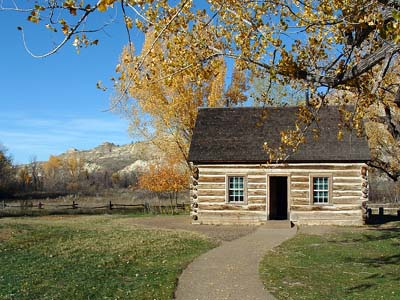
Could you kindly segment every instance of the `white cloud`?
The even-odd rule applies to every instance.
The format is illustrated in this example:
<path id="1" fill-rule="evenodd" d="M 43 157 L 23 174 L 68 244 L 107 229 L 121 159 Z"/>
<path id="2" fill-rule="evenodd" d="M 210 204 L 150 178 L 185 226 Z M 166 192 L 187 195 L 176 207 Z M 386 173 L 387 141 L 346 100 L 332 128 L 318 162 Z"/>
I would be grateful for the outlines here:
<path id="1" fill-rule="evenodd" d="M 15 157 L 16 162 L 23 163 L 28 161 L 33 155 L 37 155 L 38 160 L 46 160 L 52 154 L 58 154 L 65 151 L 70 148 L 84 149 L 88 149 L 98 145 L 106 141 L 113 142 L 117 144 L 123 144 L 131 141 L 127 132 L 128 122 L 109 115 L 104 115 L 104 118 L 91 118 L 67 116 L 62 119 L 49 118 L 41 116 L 35 117 L 27 117 L 22 113 L 4 114 L 0 113 L 0 142 L 4 144 Z"/>

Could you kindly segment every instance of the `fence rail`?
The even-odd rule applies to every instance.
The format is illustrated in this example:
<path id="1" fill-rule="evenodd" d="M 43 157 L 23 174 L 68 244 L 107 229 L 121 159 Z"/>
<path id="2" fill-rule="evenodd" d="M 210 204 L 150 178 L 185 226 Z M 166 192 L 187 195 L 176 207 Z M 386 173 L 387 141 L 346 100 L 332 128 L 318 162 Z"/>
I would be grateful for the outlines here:
<path id="1" fill-rule="evenodd" d="M 32 210 L 42 211 L 63 210 L 100 210 L 100 209 L 109 211 L 114 210 L 130 210 L 146 212 L 154 212 L 152 211 L 161 212 L 171 210 L 172 212 L 180 210 L 185 211 L 189 209 L 189 204 L 183 203 L 179 203 L 170 205 L 160 204 L 150 204 L 146 202 L 137 204 L 129 204 L 113 203 L 112 201 L 108 201 L 105 205 L 91 206 L 79 205 L 78 202 L 74 201 L 70 204 L 58 204 L 44 203 L 40 201 L 37 204 L 29 203 L 18 205 L 5 203 L 5 202 L 0 203 L 0 211 L 5 211 L 9 209 Z"/>

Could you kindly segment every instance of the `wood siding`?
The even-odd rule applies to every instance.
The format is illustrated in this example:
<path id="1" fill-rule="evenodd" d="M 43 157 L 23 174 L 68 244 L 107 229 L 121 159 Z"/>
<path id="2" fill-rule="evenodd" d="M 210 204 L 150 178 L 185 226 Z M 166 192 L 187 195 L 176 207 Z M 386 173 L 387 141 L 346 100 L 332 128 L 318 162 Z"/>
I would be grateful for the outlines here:
<path id="1" fill-rule="evenodd" d="M 196 216 L 197 222 L 206 224 L 261 223 L 267 221 L 268 207 L 267 177 L 272 176 L 288 176 L 288 203 L 290 220 L 298 224 L 325 224 L 348 225 L 363 225 L 363 216 L 362 205 L 368 198 L 367 192 L 363 191 L 363 186 L 368 187 L 367 177 L 361 175 L 361 168 L 366 166 L 361 163 L 313 164 L 305 164 L 241 165 L 197 165 L 199 176 L 192 188 L 191 194 L 194 207 L 192 214 Z M 228 175 L 242 175 L 246 177 L 247 183 L 246 200 L 244 204 L 232 203 L 227 202 L 227 188 L 226 183 Z M 329 204 L 314 204 L 311 195 L 312 176 L 326 176 L 331 178 L 330 199 Z"/>

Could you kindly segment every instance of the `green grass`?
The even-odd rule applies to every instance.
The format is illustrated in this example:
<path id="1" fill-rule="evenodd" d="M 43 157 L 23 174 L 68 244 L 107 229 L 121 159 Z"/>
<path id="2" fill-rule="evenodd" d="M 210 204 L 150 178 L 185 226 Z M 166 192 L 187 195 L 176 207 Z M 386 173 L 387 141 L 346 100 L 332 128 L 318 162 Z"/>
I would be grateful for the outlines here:
<path id="1" fill-rule="evenodd" d="M 260 265 L 260 273 L 266 287 L 279 299 L 381 299 L 389 300 L 400 299 L 400 222 L 393 227 L 374 230 L 357 230 L 332 234 L 321 236 L 300 234 L 267 254 Z"/>
<path id="2" fill-rule="evenodd" d="M 129 217 L 123 216 L 76 216 L 72 217 L 53 217 L 6 219 L 0 220 L 0 299 L 136 299 L 172 299 L 178 276 L 185 266 L 197 256 L 211 248 L 215 245 L 202 236 L 190 232 L 144 229 L 132 224 Z"/>

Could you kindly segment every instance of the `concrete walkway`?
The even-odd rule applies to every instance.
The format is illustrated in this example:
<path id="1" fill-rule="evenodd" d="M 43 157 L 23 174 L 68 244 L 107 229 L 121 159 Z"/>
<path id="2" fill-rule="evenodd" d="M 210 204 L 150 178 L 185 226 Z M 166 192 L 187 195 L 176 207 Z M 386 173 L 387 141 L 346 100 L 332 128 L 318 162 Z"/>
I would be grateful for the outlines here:
<path id="1" fill-rule="evenodd" d="M 180 277 L 175 295 L 177 300 L 222 300 L 226 299 L 233 300 L 264 300 L 275 299 L 271 294 L 266 291 L 260 279 L 258 270 L 260 261 L 267 251 L 277 246 L 286 240 L 294 236 L 296 232 L 296 227 L 289 229 L 270 229 L 265 226 L 261 226 L 255 232 L 243 237 L 230 242 L 225 242 L 220 246 L 204 254 L 193 261 L 184 271 Z"/>

